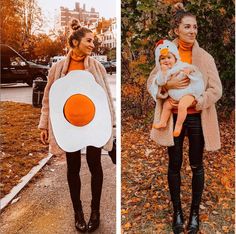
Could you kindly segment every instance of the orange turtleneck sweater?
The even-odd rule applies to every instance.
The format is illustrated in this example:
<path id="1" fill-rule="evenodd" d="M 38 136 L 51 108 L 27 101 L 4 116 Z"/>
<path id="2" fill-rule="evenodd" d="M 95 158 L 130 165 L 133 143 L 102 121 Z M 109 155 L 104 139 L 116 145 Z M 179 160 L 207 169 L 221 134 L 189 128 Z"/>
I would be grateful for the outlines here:
<path id="1" fill-rule="evenodd" d="M 178 43 L 178 49 L 180 56 L 182 62 L 186 62 L 187 63 L 192 64 L 192 50 L 193 44 L 190 44 L 185 42 L 181 40 L 179 40 Z"/>
<path id="2" fill-rule="evenodd" d="M 69 72 L 73 70 L 83 70 L 85 69 L 84 64 L 84 62 L 85 56 L 76 56 L 75 53 L 72 52 L 71 55 L 70 63 L 68 69 L 67 73 L 68 72 Z"/>

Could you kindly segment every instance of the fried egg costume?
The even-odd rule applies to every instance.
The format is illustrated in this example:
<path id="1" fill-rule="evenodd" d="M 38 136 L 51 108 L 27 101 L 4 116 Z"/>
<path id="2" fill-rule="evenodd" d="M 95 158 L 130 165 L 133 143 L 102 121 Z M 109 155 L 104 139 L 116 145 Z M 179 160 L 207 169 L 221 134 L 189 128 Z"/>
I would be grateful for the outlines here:
<path id="1" fill-rule="evenodd" d="M 158 68 L 158 72 L 156 77 L 153 81 L 151 86 L 150 89 L 152 96 L 156 102 L 156 98 L 158 91 L 158 87 L 161 86 L 165 85 L 166 83 L 170 78 L 173 74 L 185 68 L 189 68 L 193 70 L 189 75 L 187 75 L 190 80 L 190 84 L 185 88 L 179 89 L 169 89 L 168 92 L 169 96 L 178 102 L 183 96 L 188 95 L 192 95 L 197 99 L 203 93 L 204 89 L 204 84 L 202 75 L 196 66 L 187 63 L 181 62 L 178 50 L 175 44 L 167 40 L 160 40 L 157 44 L 157 46 L 155 50 L 155 55 L 156 65 Z M 161 55 L 167 55 L 168 53 L 172 53 L 175 57 L 176 58 L 176 62 L 173 67 L 168 70 L 166 75 L 164 77 L 163 74 L 162 75 L 159 59 Z M 186 76 L 183 72 L 180 72 L 177 78 L 181 80 L 182 79 Z"/>
<path id="2" fill-rule="evenodd" d="M 111 115 L 109 110 L 109 106 L 106 94 L 104 90 L 95 80 L 94 76 L 88 71 L 76 70 L 70 72 L 65 76 L 55 81 L 51 87 L 49 94 L 49 100 L 50 114 L 53 133 L 58 144 L 65 152 L 75 152 L 87 146 L 103 147 L 107 143 L 112 133 Z"/>

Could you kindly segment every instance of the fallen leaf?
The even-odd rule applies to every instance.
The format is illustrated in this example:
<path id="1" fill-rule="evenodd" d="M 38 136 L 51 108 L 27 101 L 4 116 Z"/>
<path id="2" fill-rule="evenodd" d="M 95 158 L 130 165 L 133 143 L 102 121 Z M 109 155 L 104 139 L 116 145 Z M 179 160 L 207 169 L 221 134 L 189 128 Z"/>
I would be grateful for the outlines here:
<path id="1" fill-rule="evenodd" d="M 208 221 L 209 219 L 208 215 L 206 214 L 202 214 L 200 217 L 202 221 Z"/>
<path id="2" fill-rule="evenodd" d="M 150 203 L 146 203 L 144 206 L 145 209 L 146 207 L 146 209 L 150 207 Z"/>
<path id="3" fill-rule="evenodd" d="M 126 228 L 127 230 L 131 228 L 132 226 L 130 222 L 127 222 L 124 226 L 125 230 Z"/>
<path id="4" fill-rule="evenodd" d="M 222 226 L 222 230 L 225 232 L 228 232 L 229 228 L 230 227 L 224 226 Z"/>
<path id="5" fill-rule="evenodd" d="M 121 212 L 122 216 L 124 214 L 128 214 L 128 210 L 124 209 L 122 209 Z"/>
<path id="6" fill-rule="evenodd" d="M 205 208 L 206 210 L 206 207 L 202 205 L 200 205 L 200 209 L 204 210 Z"/>
<path id="7" fill-rule="evenodd" d="M 212 211 L 213 214 L 215 215 L 220 214 L 216 211 Z"/>

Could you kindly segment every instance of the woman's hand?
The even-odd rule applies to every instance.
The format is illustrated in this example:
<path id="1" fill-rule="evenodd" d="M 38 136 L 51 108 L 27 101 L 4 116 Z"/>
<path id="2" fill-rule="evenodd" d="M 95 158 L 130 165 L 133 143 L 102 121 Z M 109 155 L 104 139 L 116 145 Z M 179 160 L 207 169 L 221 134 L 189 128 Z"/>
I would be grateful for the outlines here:
<path id="1" fill-rule="evenodd" d="M 168 80 L 165 86 L 166 89 L 180 89 L 185 88 L 189 85 L 190 81 L 190 80 L 187 76 L 184 78 L 180 80 L 177 77 L 177 75 L 181 72 L 176 72 L 178 73 L 173 74 L 169 80 L 169 82 Z"/>
<path id="2" fill-rule="evenodd" d="M 45 144 L 49 143 L 48 140 L 48 130 L 46 129 L 41 129 L 40 138 L 42 143 Z"/>

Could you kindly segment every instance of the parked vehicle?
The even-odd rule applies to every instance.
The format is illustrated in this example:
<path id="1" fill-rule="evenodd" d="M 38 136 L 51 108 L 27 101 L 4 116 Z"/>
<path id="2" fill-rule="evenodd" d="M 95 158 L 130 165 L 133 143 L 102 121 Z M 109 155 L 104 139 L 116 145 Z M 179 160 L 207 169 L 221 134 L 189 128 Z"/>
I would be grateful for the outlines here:
<path id="1" fill-rule="evenodd" d="M 57 62 L 65 58 L 65 56 L 55 56 L 51 58 L 49 64 L 50 67 Z"/>
<path id="2" fill-rule="evenodd" d="M 28 61 L 12 48 L 10 46 L 3 44 L 0 45 L 1 49 L 1 84 L 12 83 L 26 83 L 30 86 L 32 86 L 34 80 L 47 80 L 48 68 L 47 66 L 35 64 L 35 63 Z"/>
<path id="3" fill-rule="evenodd" d="M 113 71 L 115 74 L 116 70 L 116 66 L 112 63 L 110 61 L 104 62 L 101 61 L 101 63 L 105 68 L 107 72 L 108 73 L 112 75 Z"/>

